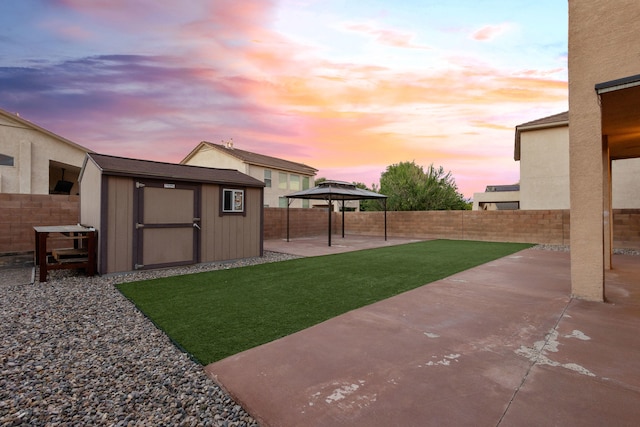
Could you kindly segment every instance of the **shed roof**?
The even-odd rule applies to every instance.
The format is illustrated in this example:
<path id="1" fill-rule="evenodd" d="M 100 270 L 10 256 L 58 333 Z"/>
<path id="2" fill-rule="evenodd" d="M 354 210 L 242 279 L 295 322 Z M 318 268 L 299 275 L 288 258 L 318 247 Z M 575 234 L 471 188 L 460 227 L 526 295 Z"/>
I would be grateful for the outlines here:
<path id="1" fill-rule="evenodd" d="M 521 133 L 527 131 L 542 129 L 564 126 L 568 126 L 569 122 L 569 111 L 560 113 L 531 121 L 516 126 L 515 131 L 514 158 L 516 161 L 520 160 L 521 142 Z"/>
<path id="2" fill-rule="evenodd" d="M 232 144 L 225 145 L 212 143 L 207 141 L 203 141 L 180 162 L 184 163 L 201 149 L 206 148 L 213 149 L 234 157 L 248 164 L 300 173 L 305 175 L 314 176 L 318 170 L 305 164 L 290 161 L 274 157 L 234 148 Z"/>
<path id="3" fill-rule="evenodd" d="M 315 199 L 326 200 L 330 198 L 333 200 L 351 200 L 378 199 L 387 198 L 387 196 L 357 187 L 353 184 L 347 182 L 327 180 L 312 188 L 294 193 L 284 196 L 287 198 L 310 199 Z"/>
<path id="4" fill-rule="evenodd" d="M 177 181 L 237 185 L 249 187 L 264 187 L 264 182 L 236 170 L 228 169 L 220 169 L 143 160 L 119 157 L 93 153 L 88 153 L 83 166 L 83 172 L 87 161 L 91 160 L 103 173 L 109 175 L 145 178 L 169 179 Z"/>

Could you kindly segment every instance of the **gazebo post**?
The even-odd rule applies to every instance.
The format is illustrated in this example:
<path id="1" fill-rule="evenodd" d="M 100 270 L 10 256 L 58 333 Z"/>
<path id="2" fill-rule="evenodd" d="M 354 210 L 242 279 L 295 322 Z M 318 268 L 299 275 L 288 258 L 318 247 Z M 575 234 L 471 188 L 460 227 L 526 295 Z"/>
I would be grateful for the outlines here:
<path id="1" fill-rule="evenodd" d="M 344 207 L 345 201 L 343 198 L 342 203 L 342 237 L 344 240 L 345 235 L 344 231 L 345 227 L 345 222 L 344 224 L 345 216 L 345 211 Z"/>
<path id="2" fill-rule="evenodd" d="M 328 246 L 331 247 L 331 238 L 332 228 L 331 224 L 332 210 L 332 202 L 331 193 L 329 193 L 328 206 Z"/>
<path id="3" fill-rule="evenodd" d="M 385 197 L 384 202 L 384 229 L 385 241 L 387 241 L 387 200 Z"/>
<path id="4" fill-rule="evenodd" d="M 287 234 L 287 242 L 289 242 L 289 218 L 290 220 L 289 213 L 290 199 L 287 199 Z"/>

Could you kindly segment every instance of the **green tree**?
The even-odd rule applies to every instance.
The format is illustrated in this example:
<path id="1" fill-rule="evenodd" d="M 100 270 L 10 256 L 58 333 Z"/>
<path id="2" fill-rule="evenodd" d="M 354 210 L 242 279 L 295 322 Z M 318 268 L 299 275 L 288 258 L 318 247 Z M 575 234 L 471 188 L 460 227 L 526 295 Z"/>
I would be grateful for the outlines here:
<path id="1" fill-rule="evenodd" d="M 451 172 L 445 172 L 441 166 L 437 168 L 431 165 L 425 171 L 422 166 L 417 165 L 413 161 L 395 164 L 388 166 L 385 172 L 381 175 L 379 192 L 387 196 L 387 209 L 393 211 L 447 210 L 461 210 L 468 209 L 469 203 L 459 192 Z"/>

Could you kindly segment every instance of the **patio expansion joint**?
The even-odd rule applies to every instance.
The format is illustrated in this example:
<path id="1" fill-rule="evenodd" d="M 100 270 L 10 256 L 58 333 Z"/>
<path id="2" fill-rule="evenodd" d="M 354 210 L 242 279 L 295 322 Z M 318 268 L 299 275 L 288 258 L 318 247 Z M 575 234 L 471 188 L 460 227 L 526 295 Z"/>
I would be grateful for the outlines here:
<path id="1" fill-rule="evenodd" d="M 500 425 L 510 408 L 520 390 L 524 385 L 529 375 L 533 368 L 539 361 L 542 356 L 545 349 L 548 345 L 553 337 L 552 333 L 546 333 L 544 339 L 544 345 L 540 347 L 535 356 L 531 361 L 520 383 L 514 391 L 501 416 L 496 425 L 496 427 Z M 567 310 L 574 298 L 570 298 L 562 310 L 551 331 L 556 331 Z"/>

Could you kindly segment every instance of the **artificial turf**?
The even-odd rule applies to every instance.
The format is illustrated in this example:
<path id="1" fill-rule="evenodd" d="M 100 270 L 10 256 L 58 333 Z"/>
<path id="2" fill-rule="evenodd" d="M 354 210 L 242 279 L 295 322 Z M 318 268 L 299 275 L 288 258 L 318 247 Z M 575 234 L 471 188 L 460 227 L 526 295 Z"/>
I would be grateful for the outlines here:
<path id="1" fill-rule="evenodd" d="M 331 255 L 296 259 L 287 261 L 121 284 L 117 288 L 128 298 L 176 343 L 202 364 L 207 364 L 301 330 L 346 312 L 390 297 L 532 246 L 528 244 L 441 240 L 430 241 Z"/>

